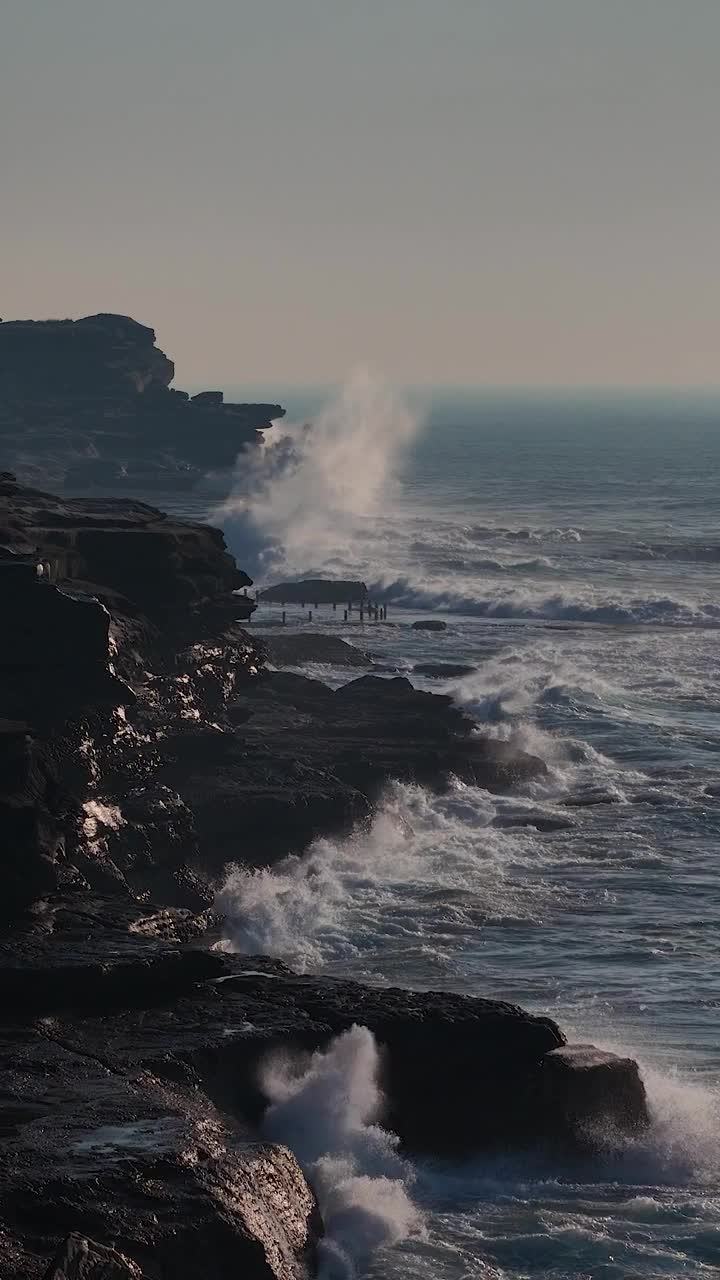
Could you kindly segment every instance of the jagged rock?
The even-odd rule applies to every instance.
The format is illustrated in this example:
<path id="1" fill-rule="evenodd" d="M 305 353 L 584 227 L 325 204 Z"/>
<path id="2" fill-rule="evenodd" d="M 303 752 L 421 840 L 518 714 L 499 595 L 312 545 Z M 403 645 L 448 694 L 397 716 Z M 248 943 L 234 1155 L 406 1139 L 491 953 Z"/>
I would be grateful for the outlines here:
<path id="1" fill-rule="evenodd" d="M 442 788 L 452 776 L 495 790 L 545 772 L 544 762 L 501 741 L 472 735 L 472 723 L 447 697 L 415 690 L 408 680 L 365 675 L 334 692 L 322 683 L 290 672 L 266 673 L 245 685 L 230 709 L 236 731 L 211 745 L 193 732 L 185 733 L 180 756 L 175 743 L 167 742 L 161 779 L 180 793 L 194 813 L 203 861 L 220 871 L 225 862 L 237 859 L 260 866 L 290 851 L 302 851 L 314 837 L 333 831 L 343 832 L 368 817 L 383 787 L 393 778 Z"/>
<path id="2" fill-rule="evenodd" d="M 42 1280 L 144 1280 L 142 1270 L 128 1258 L 113 1249 L 89 1239 L 77 1233 L 72 1233 L 66 1238 L 45 1274 Z"/>
<path id="3" fill-rule="evenodd" d="M 257 443 L 262 432 L 285 412 L 277 405 L 224 405 L 222 392 L 206 392 L 194 397 L 170 388 L 175 366 L 155 344 L 155 331 L 125 316 L 101 314 L 77 320 L 0 321 L 0 466 L 10 467 L 25 483 L 66 484 L 68 488 L 108 488 L 117 492 L 133 487 L 168 492 L 201 484 L 208 470 L 231 469 L 239 453 Z"/>
<path id="4" fill-rule="evenodd" d="M 45 562 L 51 582 L 79 581 L 119 592 L 150 616 L 165 617 L 170 607 L 177 612 L 230 594 L 251 584 L 251 579 L 238 569 L 232 556 L 227 552 L 222 532 L 207 525 L 169 518 L 161 511 L 140 502 L 61 498 L 6 481 L 0 483 L 0 528 L 7 549 L 21 555 L 31 547 L 36 559 Z M 255 602 L 239 596 L 235 597 L 237 617 L 249 616 Z"/>
<path id="5" fill-rule="evenodd" d="M 110 1240 L 115 1251 L 130 1261 L 130 1269 L 158 1280 L 195 1280 L 202 1275 L 228 1280 L 242 1274 L 250 1280 L 304 1280 L 322 1229 L 316 1201 L 294 1157 L 285 1148 L 248 1141 L 248 1132 L 220 1112 L 186 1079 L 181 1063 L 166 1064 L 165 1082 L 149 1073 L 124 1070 L 105 1049 L 88 1054 L 74 1028 L 48 1021 L 41 1027 L 0 1034 L 0 1060 L 3 1072 L 2 1115 L 5 1156 L 0 1174 L 0 1225 L 4 1246 L 0 1259 L 1 1280 L 16 1280 L 15 1258 L 22 1255 L 24 1280 L 42 1277 L 59 1238 L 70 1233 L 92 1240 Z M 169 1081 L 171 1064 L 179 1078 Z"/>

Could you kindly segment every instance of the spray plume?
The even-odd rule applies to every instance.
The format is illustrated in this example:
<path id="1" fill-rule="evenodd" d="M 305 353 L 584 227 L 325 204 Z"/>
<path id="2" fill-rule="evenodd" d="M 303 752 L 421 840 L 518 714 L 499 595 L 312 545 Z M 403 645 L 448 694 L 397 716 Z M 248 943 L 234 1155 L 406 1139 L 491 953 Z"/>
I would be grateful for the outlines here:
<path id="1" fill-rule="evenodd" d="M 276 424 L 250 463 L 244 454 L 236 467 L 233 492 L 216 513 L 228 530 L 234 550 L 255 574 L 266 572 L 299 573 L 323 565 L 354 539 L 361 523 L 379 512 L 391 496 L 398 460 L 418 430 L 419 420 L 388 386 L 365 369 L 353 374 L 336 399 L 327 405 L 309 426 Z"/>
<path id="2" fill-rule="evenodd" d="M 270 1102 L 264 1125 L 267 1136 L 291 1147 L 309 1175 L 320 1201 L 326 1232 L 321 1248 L 321 1280 L 348 1280 L 364 1268 L 377 1248 L 393 1244 L 420 1229 L 420 1218 L 405 1189 L 411 1175 L 408 1167 L 397 1153 L 397 1139 L 375 1123 L 384 1103 L 379 1083 L 379 1055 L 374 1037 L 366 1027 L 355 1026 L 333 1040 L 327 1049 L 300 1060 L 286 1055 L 270 1058 L 262 1075 L 263 1089 Z"/>

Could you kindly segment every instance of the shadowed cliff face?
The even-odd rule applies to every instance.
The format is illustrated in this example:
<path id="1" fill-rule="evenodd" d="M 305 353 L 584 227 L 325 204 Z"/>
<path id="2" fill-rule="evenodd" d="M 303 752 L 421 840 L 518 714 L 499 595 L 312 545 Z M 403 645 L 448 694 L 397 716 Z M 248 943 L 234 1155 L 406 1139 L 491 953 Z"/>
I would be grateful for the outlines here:
<path id="1" fill-rule="evenodd" d="M 0 321 L 0 469 L 7 466 L 25 481 L 64 485 L 73 492 L 94 489 L 121 492 L 132 487 L 163 490 L 190 489 L 208 472 L 231 468 L 240 452 L 257 444 L 260 434 L 285 412 L 278 405 L 224 404 L 222 392 L 203 392 L 191 399 L 187 393 L 169 388 L 174 376 L 174 363 L 156 346 L 154 330 L 124 316 L 103 313 L 77 320 Z"/>

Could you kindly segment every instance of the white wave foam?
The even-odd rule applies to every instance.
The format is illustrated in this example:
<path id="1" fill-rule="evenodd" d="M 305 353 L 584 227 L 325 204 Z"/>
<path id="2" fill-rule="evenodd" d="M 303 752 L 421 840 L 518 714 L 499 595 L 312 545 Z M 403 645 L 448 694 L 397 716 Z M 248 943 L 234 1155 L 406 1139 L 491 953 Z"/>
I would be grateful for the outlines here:
<path id="1" fill-rule="evenodd" d="M 419 429 L 419 420 L 386 384 L 366 370 L 359 370 L 309 426 L 275 424 L 251 464 L 244 453 L 237 469 L 233 492 L 215 515 L 230 525 L 234 546 L 246 561 L 251 553 L 265 571 L 298 574 L 337 558 L 338 546 L 351 545 L 359 525 L 378 514 L 389 501 L 398 460 Z"/>
<path id="2" fill-rule="evenodd" d="M 379 1054 L 373 1035 L 366 1027 L 355 1026 L 332 1041 L 328 1049 L 303 1058 L 277 1054 L 266 1063 L 261 1075 L 261 1084 L 270 1104 L 263 1125 L 268 1137 L 290 1146 L 306 1170 L 319 1198 L 326 1232 L 320 1247 L 320 1275 L 332 1280 L 353 1276 L 379 1248 L 393 1244 L 421 1230 L 421 1217 L 410 1199 L 411 1169 L 397 1154 L 397 1139 L 377 1124 L 384 1103 L 379 1083 Z"/>
<path id="3" fill-rule="evenodd" d="M 607 594 L 592 588 L 584 588 L 579 584 L 568 590 L 549 593 L 510 587 L 490 595 L 485 582 L 456 574 L 446 580 L 430 577 L 423 573 L 400 575 L 387 574 L 373 582 L 370 587 L 373 597 L 401 608 L 461 614 L 473 617 L 577 622 L 611 625 L 697 626 L 714 627 L 720 626 L 720 606 L 712 600 L 686 600 L 661 595 L 641 597 L 627 593 Z"/>
<path id="4" fill-rule="evenodd" d="M 415 785 L 397 784 L 390 788 L 371 825 L 343 839 L 317 839 L 303 857 L 291 857 L 271 869 L 232 869 L 215 903 L 225 917 L 225 949 L 249 954 L 269 952 L 302 971 L 343 967 L 361 975 L 379 977 L 411 969 L 416 962 L 442 980 L 454 974 L 457 948 L 472 940 L 484 923 L 539 922 L 558 896 L 535 875 L 543 856 L 534 824 L 573 825 L 568 812 L 543 794 L 495 798 L 482 790 L 456 783 L 446 795 L 436 796 Z M 523 864 L 533 869 L 533 881 L 518 874 Z"/>
<path id="5" fill-rule="evenodd" d="M 652 1122 L 650 1133 L 643 1146 L 650 1160 L 653 1176 L 678 1182 L 693 1181 L 720 1183 L 720 1091 L 682 1079 L 677 1075 L 659 1071 L 653 1064 L 643 1061 L 642 1051 L 638 1056 L 647 1092 Z"/>

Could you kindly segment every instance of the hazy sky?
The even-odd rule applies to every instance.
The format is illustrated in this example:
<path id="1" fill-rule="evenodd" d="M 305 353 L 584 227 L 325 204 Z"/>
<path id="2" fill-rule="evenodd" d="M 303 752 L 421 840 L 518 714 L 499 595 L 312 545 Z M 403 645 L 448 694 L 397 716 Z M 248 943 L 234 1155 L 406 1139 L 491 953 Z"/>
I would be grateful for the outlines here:
<path id="1" fill-rule="evenodd" d="M 6 318 L 120 311 L 156 327 L 159 343 L 176 360 L 178 384 L 335 381 L 363 360 L 403 383 L 720 385 L 720 0 L 4 0 L 0 22 L 1 239 L 0 314 Z"/>

